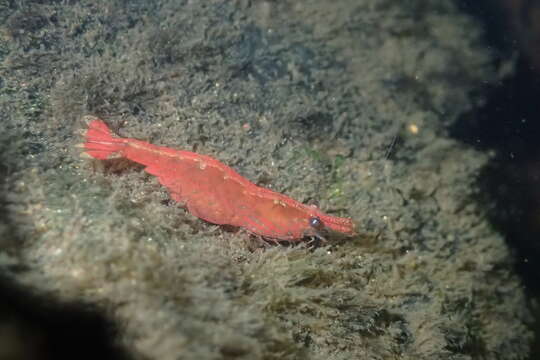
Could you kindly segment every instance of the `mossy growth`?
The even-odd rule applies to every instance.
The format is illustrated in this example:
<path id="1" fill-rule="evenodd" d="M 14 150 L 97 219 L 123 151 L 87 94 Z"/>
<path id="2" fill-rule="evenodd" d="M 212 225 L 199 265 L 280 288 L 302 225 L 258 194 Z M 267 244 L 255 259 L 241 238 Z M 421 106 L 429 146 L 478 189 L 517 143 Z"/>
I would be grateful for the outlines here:
<path id="1" fill-rule="evenodd" d="M 481 205 L 475 201 L 476 177 L 489 158 L 447 138 L 446 126 L 480 100 L 469 96 L 479 83 L 500 81 L 481 42 L 479 27 L 450 3 L 420 1 L 416 7 L 397 1 L 288 2 L 156 1 L 87 1 L 72 2 L 38 1 L 0 7 L 2 73 L 0 84 L 0 119 L 7 130 L 0 135 L 6 225 L 0 235 L 14 239 L 17 258 L 23 266 L 2 268 L 15 280 L 61 301 L 83 301 L 94 305 L 121 328 L 117 340 L 134 356 L 162 359 L 470 359 L 474 358 L 525 359 L 530 338 L 526 300 L 503 240 L 487 222 Z M 307 243 L 262 247 L 246 233 L 202 222 L 173 202 L 155 179 L 134 166 L 114 172 L 78 158 L 80 119 L 88 113 L 103 117 L 119 134 L 170 147 L 191 150 L 216 157 L 251 180 L 303 201 L 318 199 L 325 211 L 354 217 L 362 234 L 350 239 L 335 239 L 316 249 Z M 398 129 L 411 129 L 403 124 L 415 124 L 415 131 L 399 131 L 399 142 L 391 157 L 385 155 Z"/>

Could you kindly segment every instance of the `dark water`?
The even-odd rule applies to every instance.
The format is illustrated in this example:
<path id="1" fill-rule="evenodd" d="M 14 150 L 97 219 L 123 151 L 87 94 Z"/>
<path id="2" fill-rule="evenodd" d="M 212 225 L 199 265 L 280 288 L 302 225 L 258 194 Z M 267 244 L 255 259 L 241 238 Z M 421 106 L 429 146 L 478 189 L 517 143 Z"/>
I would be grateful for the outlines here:
<path id="1" fill-rule="evenodd" d="M 540 81 L 538 27 L 533 25 L 538 23 L 538 3 L 525 1 L 501 2 L 502 6 L 495 6 L 491 1 L 460 1 L 462 8 L 477 18 L 485 28 L 486 42 L 493 47 L 494 53 L 503 57 L 511 53 L 518 58 L 514 74 L 496 86 L 486 89 L 488 96 L 488 102 L 472 114 L 463 117 L 452 129 L 453 135 L 458 139 L 483 151 L 494 151 L 495 155 L 490 164 L 483 174 L 481 181 L 488 201 L 493 201 L 493 206 L 489 210 L 491 222 L 505 237 L 515 256 L 515 267 L 523 281 L 532 305 L 540 299 L 540 119 Z M 535 317 L 533 325 L 536 335 L 536 339 L 530 359 L 540 357 L 540 310 L 536 304 L 532 306 Z"/>

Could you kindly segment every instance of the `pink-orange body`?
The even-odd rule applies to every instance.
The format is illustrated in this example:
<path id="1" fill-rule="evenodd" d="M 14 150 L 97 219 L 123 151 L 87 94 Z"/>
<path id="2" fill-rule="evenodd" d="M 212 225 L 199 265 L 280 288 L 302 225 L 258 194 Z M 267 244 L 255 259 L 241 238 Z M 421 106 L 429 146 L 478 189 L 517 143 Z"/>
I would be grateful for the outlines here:
<path id="1" fill-rule="evenodd" d="M 169 189 L 172 199 L 185 205 L 191 214 L 214 224 L 226 224 L 243 228 L 262 237 L 276 240 L 297 241 L 307 236 L 316 236 L 321 229 L 325 228 L 348 235 L 354 235 L 354 225 L 351 219 L 327 215 L 314 206 L 306 205 L 284 195 L 256 185 L 240 175 L 230 167 L 211 157 L 192 152 L 173 149 L 130 138 L 124 138 L 114 135 L 103 121 L 91 116 L 86 117 L 88 128 L 83 146 L 85 153 L 96 159 L 109 159 L 122 157 L 146 166 L 145 171 L 158 177 L 160 183 Z"/>

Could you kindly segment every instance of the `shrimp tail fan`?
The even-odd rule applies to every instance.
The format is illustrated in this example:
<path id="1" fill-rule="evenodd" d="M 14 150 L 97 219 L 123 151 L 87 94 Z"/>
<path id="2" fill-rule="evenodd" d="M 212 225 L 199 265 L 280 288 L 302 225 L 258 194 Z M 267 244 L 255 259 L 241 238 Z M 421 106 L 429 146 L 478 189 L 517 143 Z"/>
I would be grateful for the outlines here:
<path id="1" fill-rule="evenodd" d="M 84 117 L 88 127 L 85 133 L 85 142 L 81 146 L 84 150 L 84 154 L 85 154 L 93 158 L 104 160 L 122 157 L 121 151 L 126 145 L 125 139 L 119 137 L 112 133 L 112 132 L 105 122 L 98 118 L 92 116 Z"/>

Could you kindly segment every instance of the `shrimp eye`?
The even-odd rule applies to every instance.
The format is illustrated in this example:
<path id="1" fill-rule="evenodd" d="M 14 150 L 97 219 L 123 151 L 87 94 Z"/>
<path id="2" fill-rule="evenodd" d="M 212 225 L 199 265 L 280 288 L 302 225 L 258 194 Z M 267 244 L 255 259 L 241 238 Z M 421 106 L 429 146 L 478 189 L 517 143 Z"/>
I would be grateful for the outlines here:
<path id="1" fill-rule="evenodd" d="M 323 224 L 319 217 L 310 217 L 309 220 L 309 224 L 312 228 L 317 229 L 321 229 L 323 226 Z"/>

